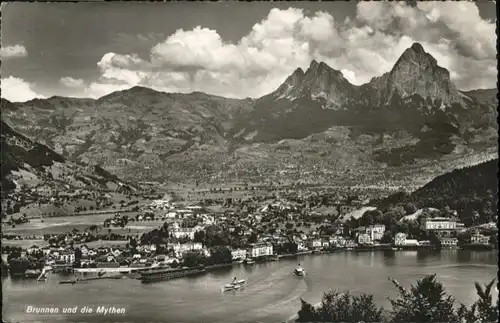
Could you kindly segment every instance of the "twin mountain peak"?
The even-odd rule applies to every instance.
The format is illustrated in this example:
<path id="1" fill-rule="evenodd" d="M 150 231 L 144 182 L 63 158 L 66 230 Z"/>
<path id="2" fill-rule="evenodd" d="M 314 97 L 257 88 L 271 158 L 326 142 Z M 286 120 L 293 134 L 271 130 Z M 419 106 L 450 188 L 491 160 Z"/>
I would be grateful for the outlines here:
<path id="1" fill-rule="evenodd" d="M 391 70 L 381 76 L 373 78 L 367 83 L 359 86 L 351 84 L 340 71 L 333 69 L 325 63 L 313 60 L 305 72 L 300 68 L 296 69 L 276 91 L 272 93 L 275 98 L 293 100 L 306 97 L 315 100 L 319 100 L 328 105 L 340 106 L 354 98 L 361 96 L 369 96 L 372 102 L 382 105 L 388 104 L 396 93 L 401 99 L 416 94 L 425 99 L 430 98 L 434 100 L 438 98 L 446 105 L 454 103 L 462 103 L 462 98 L 458 90 L 451 81 L 449 71 L 439 66 L 435 58 L 424 50 L 421 44 L 415 43 L 404 51 Z"/>

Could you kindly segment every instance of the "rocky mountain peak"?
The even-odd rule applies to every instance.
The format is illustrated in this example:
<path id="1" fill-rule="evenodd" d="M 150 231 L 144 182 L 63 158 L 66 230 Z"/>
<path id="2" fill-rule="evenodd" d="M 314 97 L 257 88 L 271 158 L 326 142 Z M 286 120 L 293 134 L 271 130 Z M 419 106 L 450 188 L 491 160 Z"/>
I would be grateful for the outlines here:
<path id="1" fill-rule="evenodd" d="M 314 70 L 318 68 L 319 64 L 317 61 L 313 59 L 311 62 L 308 70 Z"/>
<path id="2" fill-rule="evenodd" d="M 316 77 L 320 75 L 321 74 L 331 74 L 334 76 L 339 77 L 337 76 L 342 76 L 342 73 L 330 67 L 330 66 L 323 62 L 319 62 L 319 63 L 315 60 L 313 60 L 310 64 L 310 65 L 305 74 L 310 77 Z"/>
<path id="3" fill-rule="evenodd" d="M 397 67 L 401 65 L 408 64 L 418 65 L 423 68 L 435 69 L 439 67 L 435 58 L 431 55 L 425 51 L 421 44 L 415 42 L 412 46 L 405 50 L 396 63 L 393 68 L 393 70 L 399 68 Z M 449 74 L 449 73 L 446 69 L 445 71 Z"/>
<path id="4" fill-rule="evenodd" d="M 423 46 L 420 43 L 416 42 L 415 43 L 414 42 L 410 48 L 412 50 L 418 53 L 425 53 Z"/>
<path id="5" fill-rule="evenodd" d="M 284 83 L 290 86 L 298 86 L 302 80 L 305 74 L 303 70 L 301 68 L 297 68 L 287 79 Z"/>
<path id="6" fill-rule="evenodd" d="M 449 70 L 439 66 L 437 60 L 430 54 L 425 51 L 421 44 L 415 43 L 404 51 L 389 73 L 381 79 L 377 79 L 372 81 L 375 88 L 379 89 L 379 99 L 384 103 L 389 102 L 396 93 L 403 98 L 416 94 L 425 99 L 441 99 L 444 105 L 450 105 L 453 103 L 462 103 L 462 99 L 457 89 L 451 81 Z"/>
<path id="7" fill-rule="evenodd" d="M 339 108 L 347 101 L 354 86 L 349 83 L 343 76 L 341 72 L 332 68 L 325 63 L 312 60 L 309 66 L 305 72 L 301 69 L 295 70 L 278 89 L 273 94 L 274 98 L 283 99 L 294 100 L 298 98 L 307 98 L 321 103 L 326 108 L 331 107 Z"/>

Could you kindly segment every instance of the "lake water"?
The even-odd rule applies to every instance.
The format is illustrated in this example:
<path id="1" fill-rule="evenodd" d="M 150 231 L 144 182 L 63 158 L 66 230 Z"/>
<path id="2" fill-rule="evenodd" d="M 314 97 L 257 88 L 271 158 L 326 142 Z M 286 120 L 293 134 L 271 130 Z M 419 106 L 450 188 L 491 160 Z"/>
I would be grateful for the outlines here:
<path id="1" fill-rule="evenodd" d="M 300 297 L 311 303 L 319 302 L 323 293 L 333 288 L 342 291 L 351 290 L 353 294 L 366 293 L 373 294 L 377 303 L 386 307 L 391 306 L 387 297 L 397 297 L 397 290 L 387 278 L 392 276 L 406 286 L 429 274 L 435 273 L 451 295 L 459 302 L 470 304 L 476 300 L 474 281 L 487 283 L 497 276 L 497 252 L 482 252 L 448 250 L 439 252 L 402 251 L 394 252 L 350 252 L 320 255 L 310 255 L 247 266 L 243 265 L 232 268 L 225 268 L 197 277 L 186 278 L 146 285 L 137 280 L 130 279 L 93 281 L 74 285 L 58 285 L 59 277 L 52 275 L 45 284 L 34 281 L 13 281 L 8 278 L 3 280 L 3 320 L 11 322 L 209 322 L 282 322 L 291 319 L 300 308 Z M 29 305 L 36 307 L 78 307 L 78 313 L 82 307 L 112 306 L 125 309 L 125 314 L 104 315 L 88 314 L 27 314 L 26 309 Z M 247 280 L 248 284 L 245 289 L 235 292 L 221 293 L 221 287 L 234 277 Z M 306 278 L 295 277 L 292 272 L 299 261 L 307 273 Z"/>

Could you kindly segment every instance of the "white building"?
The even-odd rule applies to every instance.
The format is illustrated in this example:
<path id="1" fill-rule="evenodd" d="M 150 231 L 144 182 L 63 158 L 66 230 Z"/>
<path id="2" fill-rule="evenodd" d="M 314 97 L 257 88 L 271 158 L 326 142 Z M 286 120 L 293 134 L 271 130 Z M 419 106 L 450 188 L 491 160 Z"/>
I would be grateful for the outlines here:
<path id="1" fill-rule="evenodd" d="M 373 241 L 377 241 L 381 240 L 385 232 L 385 225 L 377 224 L 375 225 L 370 225 L 370 226 L 366 228 L 366 233 L 370 235 L 370 239 Z"/>
<path id="2" fill-rule="evenodd" d="M 273 246 L 270 244 L 256 244 L 250 248 L 248 254 L 251 258 L 255 258 L 274 255 L 273 254 Z"/>
<path id="3" fill-rule="evenodd" d="M 404 244 L 402 245 L 407 246 L 417 246 L 419 245 L 419 241 L 418 243 L 417 239 L 405 239 Z"/>
<path id="4" fill-rule="evenodd" d="M 195 232 L 199 231 L 203 228 L 197 226 L 193 228 L 181 228 L 178 223 L 174 223 L 169 231 L 169 232 L 173 237 L 178 238 L 186 237 L 191 240 L 193 240 Z"/>
<path id="5" fill-rule="evenodd" d="M 335 245 L 337 247 L 344 247 L 346 243 L 346 239 L 344 237 L 340 236 L 332 236 L 330 239 L 330 245 Z"/>
<path id="6" fill-rule="evenodd" d="M 199 251 L 203 250 L 203 246 L 201 243 L 195 242 L 188 242 L 190 243 L 179 244 L 181 243 L 173 244 L 169 244 L 168 247 L 169 249 L 173 249 L 177 256 L 181 256 L 185 253 L 191 251 Z"/>
<path id="7" fill-rule="evenodd" d="M 75 257 L 74 253 L 64 253 L 59 256 L 59 260 L 64 261 L 66 263 L 73 263 L 75 261 Z"/>
<path id="8" fill-rule="evenodd" d="M 370 234 L 366 233 L 360 233 L 359 235 L 358 233 L 357 240 L 358 244 L 371 244 L 372 242 L 372 240 Z"/>
<path id="9" fill-rule="evenodd" d="M 423 225 L 425 230 L 455 230 L 457 227 L 457 222 L 454 220 L 447 218 L 441 217 L 437 217 L 435 218 L 428 218 L 423 221 Z"/>
<path id="10" fill-rule="evenodd" d="M 321 239 L 312 239 L 308 241 L 308 247 L 311 249 L 321 248 L 322 247 L 322 243 Z"/>
<path id="11" fill-rule="evenodd" d="M 472 244 L 489 244 L 490 240 L 490 237 L 482 235 L 482 234 L 476 232 L 476 233 L 472 235 L 470 239 Z"/>
<path id="12" fill-rule="evenodd" d="M 308 249 L 306 245 L 302 242 L 298 242 L 297 245 L 297 249 L 299 252 L 303 251 L 307 251 Z"/>
<path id="13" fill-rule="evenodd" d="M 238 259 L 245 259 L 247 254 L 247 251 L 244 249 L 236 249 L 231 251 L 232 257 L 233 260 Z"/>
<path id="14" fill-rule="evenodd" d="M 165 218 L 169 218 L 172 219 L 176 218 L 177 214 L 176 212 L 168 212 L 165 214 Z"/>
<path id="15" fill-rule="evenodd" d="M 440 239 L 442 247 L 454 247 L 458 245 L 458 239 L 456 238 L 447 238 L 445 237 Z"/>
<path id="16" fill-rule="evenodd" d="M 407 235 L 404 233 L 400 233 L 402 232 L 395 234 L 394 243 L 396 245 L 400 245 L 398 246 L 404 245 L 405 241 L 406 241 Z"/>
<path id="17" fill-rule="evenodd" d="M 419 246 L 419 243 L 417 239 L 407 239 L 407 235 L 404 233 L 397 233 L 395 236 L 394 241 L 394 245 L 401 246 Z"/>

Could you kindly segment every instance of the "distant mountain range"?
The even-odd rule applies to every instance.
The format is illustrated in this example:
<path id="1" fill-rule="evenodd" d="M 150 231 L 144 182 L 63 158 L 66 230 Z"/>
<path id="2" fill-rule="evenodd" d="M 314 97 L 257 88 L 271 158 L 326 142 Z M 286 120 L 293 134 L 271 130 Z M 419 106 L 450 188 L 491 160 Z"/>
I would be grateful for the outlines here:
<path id="1" fill-rule="evenodd" d="M 476 223 L 495 222 L 497 218 L 498 188 L 498 179 L 496 175 L 498 171 L 498 159 L 494 159 L 471 167 L 466 167 L 461 169 L 457 169 L 437 177 L 424 186 L 409 194 L 403 193 L 399 193 L 395 194 L 376 202 L 378 208 L 385 210 L 394 205 L 409 203 L 414 203 L 418 208 L 431 207 L 439 209 L 443 209 L 448 206 L 451 209 L 457 211 L 461 221 L 469 225 Z"/>
<path id="2" fill-rule="evenodd" d="M 484 151 L 496 152 L 497 141 L 496 107 L 498 103 L 496 90 L 459 91 L 451 81 L 449 72 L 438 65 L 435 59 L 423 49 L 420 44 L 416 43 L 404 52 L 389 72 L 361 86 L 351 85 L 341 73 L 322 62 L 313 61 L 307 70 L 296 69 L 276 91 L 257 99 L 230 99 L 197 92 L 188 94 L 164 93 L 141 87 L 112 93 L 97 100 L 54 97 L 42 100 L 38 99 L 23 103 L 1 102 L 2 120 L 30 138 L 46 145 L 66 159 L 99 165 L 120 176 L 150 179 L 183 179 L 187 177 L 236 176 L 249 173 L 262 176 L 264 171 L 279 170 L 290 164 L 302 164 L 304 170 L 319 167 L 334 169 L 382 165 L 400 167 L 449 158 L 471 156 Z"/>

